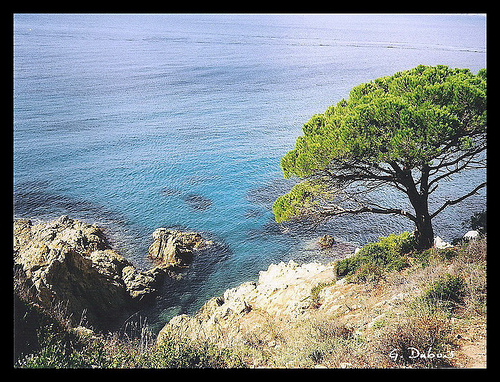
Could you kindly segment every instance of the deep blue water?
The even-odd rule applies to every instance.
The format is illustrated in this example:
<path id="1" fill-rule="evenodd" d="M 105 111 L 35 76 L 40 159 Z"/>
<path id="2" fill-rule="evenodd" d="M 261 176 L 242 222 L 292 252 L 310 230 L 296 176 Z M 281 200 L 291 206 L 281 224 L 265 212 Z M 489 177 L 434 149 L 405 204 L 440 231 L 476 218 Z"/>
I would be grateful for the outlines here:
<path id="1" fill-rule="evenodd" d="M 470 68 L 474 73 L 486 66 L 486 17 L 476 15 L 64 15 L 14 15 L 14 216 L 47 219 L 64 214 L 105 226 L 116 247 L 140 267 L 147 267 L 146 253 L 155 227 L 180 227 L 203 232 L 217 243 L 217 250 L 200 256 L 182 279 L 160 297 L 154 314 L 164 320 L 174 313 L 195 311 L 207 298 L 255 277 L 272 262 L 318 258 L 312 241 L 322 232 L 330 232 L 342 242 L 358 246 L 386 234 L 412 229 L 411 223 L 390 217 L 368 216 L 338 219 L 313 231 L 284 231 L 274 223 L 271 206 L 275 198 L 289 189 L 290 183 L 283 180 L 278 160 L 293 147 L 304 122 L 347 96 L 352 86 L 422 64 Z M 435 223 L 436 234 L 448 240 L 464 232 L 460 224 L 472 214 L 485 208 L 485 192 L 447 210 Z M 486 175 L 475 170 L 441 186 L 439 198 L 459 195 Z"/>

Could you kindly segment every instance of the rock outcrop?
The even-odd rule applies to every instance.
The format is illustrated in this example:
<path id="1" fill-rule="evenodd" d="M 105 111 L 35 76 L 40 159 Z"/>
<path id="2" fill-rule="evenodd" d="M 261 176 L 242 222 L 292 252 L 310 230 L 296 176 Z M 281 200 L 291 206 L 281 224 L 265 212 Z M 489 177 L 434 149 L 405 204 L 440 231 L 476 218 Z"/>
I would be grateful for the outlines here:
<path id="1" fill-rule="evenodd" d="M 479 231 L 477 230 L 471 230 L 469 231 L 463 235 L 463 239 L 467 241 L 471 240 L 475 240 L 479 238 L 480 238 L 481 235 Z"/>
<path id="2" fill-rule="evenodd" d="M 145 297 L 152 295 L 163 273 L 157 269 L 142 272 L 136 269 L 128 260 L 112 249 L 101 228 L 63 216 L 56 220 L 37 224 L 30 220 L 15 220 L 14 225 L 14 260 L 15 272 L 21 272 L 40 305 L 47 307 L 63 304 L 76 323 L 84 316 L 95 327 L 106 328 L 126 310 L 144 301 Z"/>
<path id="3" fill-rule="evenodd" d="M 328 234 L 325 234 L 318 239 L 318 244 L 319 244 L 321 248 L 326 249 L 326 248 L 330 248 L 335 244 L 335 240 L 334 237 Z"/>
<path id="4" fill-rule="evenodd" d="M 221 296 L 210 299 L 195 316 L 183 315 L 176 316 L 169 321 L 160 332 L 158 336 L 158 344 L 162 341 L 164 336 L 170 331 L 181 332 L 194 339 L 224 342 L 224 338 L 230 338 L 232 342 L 241 341 L 248 331 L 244 328 L 254 328 L 265 325 L 266 317 L 294 318 L 301 317 L 311 304 L 311 291 L 313 287 L 322 282 L 327 283 L 335 280 L 334 265 L 327 266 L 316 263 L 310 263 L 300 266 L 292 260 L 288 263 L 271 264 L 267 271 L 260 271 L 258 282 L 246 282 L 237 287 L 228 290 Z"/>
<path id="5" fill-rule="evenodd" d="M 14 221 L 14 256 L 15 272 L 23 274 L 22 278 L 34 292 L 38 304 L 48 307 L 63 303 L 76 322 L 83 316 L 95 327 L 105 328 L 127 310 L 139 308 L 154 296 L 163 277 L 167 274 L 173 276 L 176 270 L 187 266 L 191 263 L 194 253 L 213 244 L 198 233 L 159 228 L 153 232 L 154 243 L 149 248 L 148 254 L 155 264 L 153 268 L 146 271 L 139 270 L 129 261 L 112 249 L 101 228 L 64 216 L 53 221 L 36 223 L 30 220 L 21 219 Z"/>
<path id="6" fill-rule="evenodd" d="M 154 243 L 148 248 L 148 255 L 158 267 L 163 268 L 181 267 L 189 265 L 192 261 L 193 257 L 195 251 L 203 249 L 212 244 L 212 242 L 204 239 L 199 233 L 193 232 L 184 232 L 176 230 L 171 230 L 164 228 L 158 228 L 153 233 Z"/>
<path id="7" fill-rule="evenodd" d="M 452 246 L 451 244 L 446 242 L 439 237 L 438 236 L 434 238 L 434 247 L 438 249 L 440 249 L 451 248 Z"/>
<path id="8" fill-rule="evenodd" d="M 316 263 L 308 263 L 301 265 L 291 261 L 287 263 L 271 264 L 266 271 L 261 271 L 257 282 L 246 282 L 237 287 L 225 291 L 223 295 L 211 299 L 194 315 L 183 314 L 174 317 L 162 328 L 157 338 L 158 345 L 171 333 L 182 335 L 194 340 L 209 341 L 224 346 L 237 346 L 251 343 L 271 349 L 278 345 L 280 334 L 293 336 L 293 328 L 298 328 L 304 323 L 324 320 L 351 328 L 356 334 L 373 329 L 374 325 L 388 315 L 393 315 L 404 300 L 421 292 L 416 288 L 397 282 L 398 288 L 389 289 L 369 283 L 363 284 L 348 283 L 335 277 L 335 264 L 324 265 Z"/>

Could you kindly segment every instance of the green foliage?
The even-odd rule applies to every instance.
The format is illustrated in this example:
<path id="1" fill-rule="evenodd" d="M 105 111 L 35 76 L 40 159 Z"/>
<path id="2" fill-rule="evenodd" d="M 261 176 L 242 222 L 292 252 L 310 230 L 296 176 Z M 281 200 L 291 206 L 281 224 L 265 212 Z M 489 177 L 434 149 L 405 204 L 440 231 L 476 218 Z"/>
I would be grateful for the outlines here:
<path id="1" fill-rule="evenodd" d="M 278 198 L 273 205 L 272 209 L 277 222 L 282 222 L 290 219 L 295 216 L 299 215 L 307 210 L 307 209 L 312 207 L 315 203 L 313 198 L 315 191 L 317 192 L 322 185 L 315 185 L 311 182 L 303 182 L 294 186 L 290 192 Z"/>
<path id="2" fill-rule="evenodd" d="M 380 265 L 376 265 L 371 263 L 362 263 L 356 270 L 353 275 L 348 276 L 348 281 L 358 283 L 377 282 L 382 279 L 383 279 L 386 268 Z M 405 263 L 403 267 L 404 267 L 408 264 Z"/>
<path id="3" fill-rule="evenodd" d="M 412 251 L 415 245 L 415 241 L 413 235 L 407 232 L 398 235 L 392 234 L 387 237 L 382 237 L 379 242 L 366 244 L 355 256 L 338 261 L 336 265 L 336 273 L 338 277 L 349 276 L 355 276 L 351 281 L 374 281 L 382 277 L 382 274 L 387 271 L 400 270 L 410 265 L 409 264 L 405 255 Z"/>
<path id="4" fill-rule="evenodd" d="M 286 177 L 295 176 L 303 177 L 311 174 L 312 170 L 324 167 L 334 158 L 345 156 L 368 158 L 378 162 L 396 160 L 411 168 L 419 164 L 432 161 L 440 151 L 440 146 L 459 136 L 463 137 L 467 135 L 466 129 L 471 124 L 469 119 L 473 119 L 478 128 L 484 128 L 486 121 L 486 86 L 485 75 L 474 75 L 467 69 L 452 69 L 445 66 L 428 67 L 421 66 L 354 87 L 350 93 L 348 101 L 343 100 L 334 107 L 330 107 L 324 114 L 314 116 L 303 127 L 304 135 L 297 140 L 296 148 L 285 156 L 281 163 Z M 463 117 L 468 116 L 468 126 L 464 125 Z"/>
<path id="5" fill-rule="evenodd" d="M 151 355 L 147 360 L 147 364 L 142 367 L 155 368 L 215 368 L 244 367 L 244 364 L 239 356 L 227 349 L 222 349 L 213 344 L 208 342 L 194 341 L 172 335 L 164 337 L 163 341 Z"/>
<path id="6" fill-rule="evenodd" d="M 159 347 L 150 346 L 146 348 L 140 346 L 140 341 L 133 340 L 121 341 L 115 339 L 102 337 L 93 337 L 85 338 L 74 336 L 68 341 L 68 333 L 61 333 L 50 326 L 41 331 L 41 346 L 39 351 L 24 357 L 18 360 L 16 366 L 22 368 L 177 368 L 240 368 L 245 366 L 240 356 L 235 352 L 226 348 L 220 348 L 209 342 L 193 341 L 177 336 L 168 336 Z"/>
<path id="7" fill-rule="evenodd" d="M 279 223 L 298 217 L 303 217 L 314 214 L 318 208 L 320 199 L 329 199 L 333 198 L 333 194 L 326 184 L 321 178 L 304 181 L 297 184 L 292 188 L 290 192 L 277 198 L 272 207 L 276 221 Z"/>
<path id="8" fill-rule="evenodd" d="M 458 304 L 462 304 L 466 293 L 466 284 L 462 277 L 457 275 L 446 274 L 431 285 L 423 294 L 423 299 L 429 303 L 439 305 L 452 309 Z"/>
<path id="9" fill-rule="evenodd" d="M 327 169 L 333 177 L 337 176 L 338 165 L 359 162 L 376 165 L 394 163 L 405 169 L 418 169 L 451 152 L 473 151 L 476 147 L 471 137 L 476 137 L 486 132 L 486 69 L 481 69 L 476 76 L 467 69 L 454 69 L 441 65 L 433 67 L 420 65 L 415 68 L 359 85 L 352 89 L 348 99 L 328 108 L 323 114 L 314 115 L 303 127 L 303 135 L 297 139 L 295 147 L 281 159 L 281 165 L 285 178 L 295 177 L 308 179 Z M 308 208 L 315 190 L 308 188 L 308 195 L 294 187 L 288 196 L 279 198 L 273 210 L 279 223 L 299 214 L 301 202 Z M 338 181 L 346 176 L 344 167 Z M 355 174 L 360 169 L 352 168 L 350 173 Z"/>
<path id="10" fill-rule="evenodd" d="M 311 289 L 311 307 L 316 308 L 317 308 L 321 305 L 319 301 L 319 295 L 322 290 L 327 287 L 335 284 L 335 281 L 331 282 L 322 282 L 318 284 Z"/>
<path id="11" fill-rule="evenodd" d="M 30 368 L 105 368 L 110 366 L 110 362 L 106 356 L 102 343 L 95 341 L 88 341 L 80 338 L 69 332 L 65 332 L 52 325 L 40 329 L 39 334 L 40 350 L 17 361 L 17 367 Z"/>
<path id="12" fill-rule="evenodd" d="M 487 230 L 487 214 L 486 210 L 482 210 L 484 211 L 478 212 L 473 214 L 469 220 L 463 225 L 470 229 L 479 231 L 482 234 L 486 234 Z"/>
<path id="13" fill-rule="evenodd" d="M 456 247 L 451 247 L 449 248 L 432 248 L 422 251 L 414 251 L 411 255 L 422 267 L 426 267 L 433 263 L 437 263 L 453 259 L 458 255 L 459 251 Z"/>

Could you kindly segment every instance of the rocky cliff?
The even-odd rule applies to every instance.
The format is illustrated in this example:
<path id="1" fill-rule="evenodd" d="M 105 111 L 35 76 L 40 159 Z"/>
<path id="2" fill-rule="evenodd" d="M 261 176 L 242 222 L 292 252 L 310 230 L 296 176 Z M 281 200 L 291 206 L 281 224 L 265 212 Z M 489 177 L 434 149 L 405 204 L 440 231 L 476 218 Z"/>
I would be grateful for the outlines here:
<path id="1" fill-rule="evenodd" d="M 233 349 L 244 349 L 250 364 L 257 367 L 411 367 L 485 367 L 486 279 L 486 238 L 479 238 L 454 247 L 437 239 L 435 247 L 416 256 L 405 255 L 409 265 L 401 270 L 388 270 L 372 281 L 357 281 L 336 277 L 336 265 L 311 263 L 300 265 L 294 262 L 271 264 L 267 270 L 259 273 L 258 281 L 244 283 L 210 300 L 194 315 L 180 315 L 171 319 L 160 332 L 157 339 L 158 346 L 176 336 L 186 337 L 196 342 L 212 342 L 220 346 Z M 467 280 L 462 301 L 456 306 L 446 305 L 442 294 L 429 298 L 429 291 L 442 285 L 447 280 Z M 411 347 L 420 353 L 427 352 L 424 357 L 392 357 L 396 353 L 400 356 Z"/>
<path id="2" fill-rule="evenodd" d="M 180 315 L 173 318 L 167 323 L 158 335 L 158 343 L 162 342 L 164 336 L 171 332 L 182 333 L 192 339 L 213 341 L 224 345 L 247 344 L 250 338 L 259 338 L 260 345 L 274 347 L 279 345 L 275 333 L 284 327 L 290 328 L 304 322 L 323 317 L 327 317 L 354 329 L 359 333 L 370 329 L 376 321 L 381 320 L 388 314 L 394 315 L 402 301 L 421 292 L 413 285 L 387 289 L 380 284 L 377 288 L 372 284 L 349 284 L 343 279 L 336 280 L 334 264 L 324 265 L 317 263 L 296 264 L 293 260 L 287 263 L 271 264 L 266 271 L 261 271 L 257 282 L 246 282 L 237 287 L 225 291 L 223 295 L 210 299 L 199 311 L 196 315 Z"/>
<path id="3" fill-rule="evenodd" d="M 172 318 L 159 333 L 158 342 L 162 342 L 163 338 L 169 331 L 180 332 L 193 339 L 214 341 L 219 343 L 230 342 L 244 342 L 244 337 L 248 335 L 250 330 L 254 330 L 264 325 L 268 317 L 280 317 L 280 319 L 293 319 L 304 316 L 311 304 L 311 290 L 319 283 L 329 283 L 335 280 L 334 267 L 314 263 L 310 263 L 300 266 L 293 261 L 287 263 L 271 264 L 267 271 L 260 271 L 258 282 L 246 282 L 237 287 L 225 291 L 223 295 L 210 299 L 195 316 L 181 315 Z"/>
<path id="4" fill-rule="evenodd" d="M 247 365 L 270 367 L 377 367 L 442 365 L 422 360 L 406 359 L 398 363 L 389 356 L 411 345 L 423 351 L 435 347 L 446 354 L 451 363 L 442 364 L 467 367 L 485 364 L 486 242 L 485 238 L 454 248 L 436 242 L 435 248 L 426 252 L 427 257 L 408 257 L 408 268 L 387 272 L 375 282 L 350 282 L 337 278 L 334 264 L 307 263 L 300 265 L 293 261 L 271 265 L 260 273 L 257 281 L 244 283 L 211 299 L 194 315 L 179 315 L 167 322 L 157 337 L 157 344 L 173 343 L 165 339 L 189 337 L 195 343 L 211 342 L 219 347 L 241 351 Z M 59 303 L 66 304 L 77 324 L 83 313 L 95 328 L 102 328 L 130 307 L 136 307 L 153 295 L 160 279 L 177 268 L 186 266 L 197 250 L 211 244 L 195 233 L 186 233 L 162 228 L 155 231 L 149 253 L 156 265 L 148 271 L 141 271 L 111 248 L 102 229 L 64 216 L 52 222 L 36 223 L 29 220 L 17 220 L 14 225 L 14 261 L 16 276 L 23 280 L 39 305 L 49 306 Z M 440 285 L 451 276 L 467 280 L 464 301 L 452 310 L 440 310 L 440 305 L 431 305 L 422 297 L 429 296 L 428 290 Z"/>
<path id="5" fill-rule="evenodd" d="M 473 364 L 484 366 L 484 329 L 473 331 L 473 327 L 484 327 L 484 319 L 473 316 L 478 323 L 469 324 L 470 316 L 455 314 L 452 319 L 444 318 L 438 313 L 429 315 L 424 305 L 417 305 L 421 295 L 433 282 L 449 272 L 470 272 L 457 267 L 461 260 L 430 267 L 414 266 L 403 271 L 390 273 L 376 283 L 349 283 L 344 279 L 336 279 L 333 265 L 310 263 L 300 265 L 294 262 L 273 264 L 265 271 L 261 271 L 257 282 L 249 282 L 225 291 L 223 295 L 211 299 L 194 315 L 180 315 L 171 319 L 160 332 L 157 339 L 158 346 L 172 336 L 183 336 L 195 341 L 208 341 L 230 349 L 244 349 L 251 354 L 250 358 L 254 367 L 333 367 L 340 368 L 376 366 L 381 367 L 395 367 L 388 354 L 402 343 L 428 350 L 437 340 L 448 357 L 452 358 L 452 364 L 463 367 Z M 461 349 L 469 347 L 474 348 L 467 356 Z"/>
<path id="6" fill-rule="evenodd" d="M 320 315 L 343 317 L 359 328 L 365 328 L 385 310 L 390 310 L 402 299 L 408 295 L 401 287 L 370 298 L 371 285 L 349 284 L 342 279 L 337 281 L 334 270 L 334 265 L 324 265 L 317 263 L 308 263 L 300 265 L 293 261 L 287 263 L 271 264 L 266 271 L 261 271 L 257 282 L 246 282 L 237 287 L 225 291 L 223 295 L 210 299 L 195 316 L 180 315 L 173 318 L 167 323 L 158 336 L 158 342 L 162 342 L 162 337 L 170 331 L 182 332 L 193 339 L 206 340 L 210 339 L 219 342 L 244 342 L 247 335 L 270 320 L 296 322 Z M 373 305 L 379 306 L 370 314 L 363 314 L 363 323 L 356 319 L 362 306 L 365 313 Z"/>
<path id="7" fill-rule="evenodd" d="M 128 308 L 134 307 L 146 297 L 152 294 L 162 275 L 155 269 L 144 272 L 137 270 L 128 260 L 112 249 L 101 228 L 63 216 L 54 221 L 35 223 L 30 220 L 16 220 L 14 224 L 14 261 L 15 271 L 21 274 L 23 279 L 31 286 L 38 304 L 47 307 L 62 303 L 75 322 L 85 316 L 94 327 L 105 328 Z"/>
<path id="8" fill-rule="evenodd" d="M 62 304 L 76 323 L 84 316 L 95 328 L 107 328 L 127 311 L 138 308 L 151 299 L 164 276 L 169 272 L 175 271 L 175 267 L 187 265 L 196 248 L 202 247 L 205 242 L 199 234 L 168 230 L 161 228 L 154 232 L 153 241 L 149 253 L 153 254 L 157 265 L 146 271 L 140 271 L 129 261 L 112 249 L 101 228 L 64 216 L 53 221 L 35 223 L 30 220 L 22 219 L 14 221 L 14 264 L 15 272 L 31 291 L 38 304 L 45 307 L 51 307 Z"/>

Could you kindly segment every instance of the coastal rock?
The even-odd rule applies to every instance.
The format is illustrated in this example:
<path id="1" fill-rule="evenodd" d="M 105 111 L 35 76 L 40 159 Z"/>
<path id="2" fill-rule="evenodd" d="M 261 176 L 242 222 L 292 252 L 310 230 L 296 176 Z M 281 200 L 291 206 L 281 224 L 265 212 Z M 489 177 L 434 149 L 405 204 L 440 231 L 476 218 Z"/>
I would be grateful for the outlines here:
<path id="1" fill-rule="evenodd" d="M 152 234 L 154 241 L 148 249 L 148 255 L 159 268 L 167 268 L 175 266 L 184 266 L 189 265 L 192 261 L 194 252 L 210 245 L 212 242 L 205 240 L 199 233 L 193 232 L 184 232 L 176 230 L 171 230 L 164 228 L 158 228 Z"/>
<path id="2" fill-rule="evenodd" d="M 318 240 L 318 244 L 319 244 L 321 248 L 326 249 L 326 248 L 330 248 L 335 244 L 335 240 L 334 237 L 328 234 L 325 234 L 325 235 L 319 238 Z"/>
<path id="3" fill-rule="evenodd" d="M 472 230 L 470 231 L 469 231 L 463 235 L 463 239 L 468 241 L 470 240 L 474 240 L 479 238 L 480 236 L 480 232 L 476 230 Z"/>
<path id="4" fill-rule="evenodd" d="M 142 301 L 155 295 L 158 286 L 165 274 L 159 267 L 155 267 L 147 271 L 139 271 L 134 266 L 130 265 L 123 268 L 122 273 L 122 278 L 128 293 L 133 300 Z"/>
<path id="5" fill-rule="evenodd" d="M 297 264 L 294 260 L 287 263 L 271 264 L 266 271 L 261 271 L 257 282 L 246 282 L 237 287 L 226 290 L 223 295 L 209 299 L 195 315 L 184 314 L 172 318 L 160 331 L 157 338 L 158 346 L 171 335 L 184 336 L 192 340 L 209 341 L 223 347 L 243 345 L 263 348 L 270 353 L 283 346 L 287 346 L 293 342 L 297 332 L 312 325 L 321 331 L 338 326 L 362 336 L 365 331 L 374 331 L 384 318 L 394 314 L 403 305 L 403 301 L 411 299 L 420 294 L 420 290 L 404 284 L 397 288 L 385 288 L 381 285 L 346 283 L 345 278 L 337 281 L 334 270 L 335 264 L 324 265 L 316 263 Z M 316 332 L 306 332 L 308 336 Z"/>
<path id="6" fill-rule="evenodd" d="M 258 282 L 246 282 L 237 287 L 225 291 L 223 295 L 210 299 L 195 316 L 184 315 L 174 317 L 160 332 L 157 340 L 159 344 L 170 331 L 176 332 L 181 331 L 192 339 L 211 340 L 217 339 L 223 342 L 225 338 L 229 338 L 233 341 L 244 341 L 249 330 L 254 331 L 269 324 L 266 317 L 295 318 L 300 317 L 305 314 L 311 303 L 311 291 L 313 287 L 322 282 L 330 282 L 335 280 L 334 267 L 311 262 L 300 266 L 293 261 L 287 263 L 271 264 L 266 271 L 260 271 Z"/>
<path id="7" fill-rule="evenodd" d="M 106 327 L 128 308 L 132 307 L 145 296 L 155 291 L 154 287 L 160 277 L 157 271 L 140 272 L 126 259 L 110 247 L 102 229 L 96 226 L 62 216 L 54 221 L 37 223 L 30 220 L 15 220 L 14 225 L 14 263 L 16 272 L 20 272 L 33 291 L 37 303 L 48 308 L 60 303 L 66 306 L 67 313 L 77 322 L 84 316 L 95 327 Z"/>
<path id="8" fill-rule="evenodd" d="M 446 242 L 439 237 L 435 237 L 434 242 L 434 247 L 440 249 L 448 248 L 453 247 L 452 245 Z"/>

